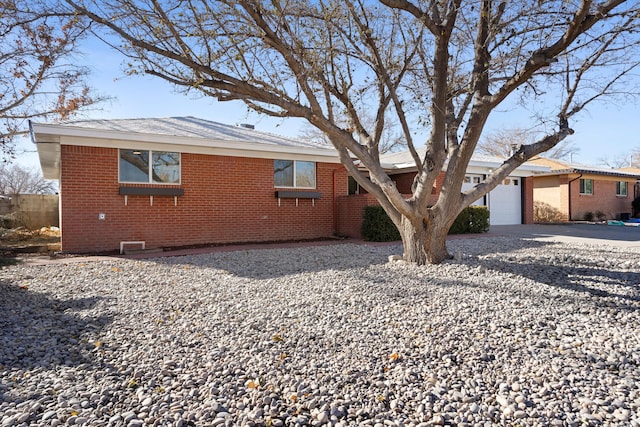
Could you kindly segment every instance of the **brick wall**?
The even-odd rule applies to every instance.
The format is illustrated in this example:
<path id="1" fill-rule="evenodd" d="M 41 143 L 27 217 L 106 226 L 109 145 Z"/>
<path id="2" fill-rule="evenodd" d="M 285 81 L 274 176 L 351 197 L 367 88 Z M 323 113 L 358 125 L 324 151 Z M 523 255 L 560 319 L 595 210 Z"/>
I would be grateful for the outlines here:
<path id="1" fill-rule="evenodd" d="M 68 252 L 100 252 L 117 250 L 121 241 L 145 241 L 148 248 L 224 243 L 276 241 L 323 238 L 334 235 L 337 220 L 334 191 L 336 196 L 347 194 L 346 173 L 340 164 L 317 163 L 316 190 L 323 196 L 319 199 L 283 199 L 275 199 L 273 181 L 273 160 L 182 153 L 181 159 L 181 186 L 184 196 L 123 196 L 118 194 L 118 149 L 61 145 L 61 173 L 60 187 L 62 214 L 62 250 Z M 142 187 L 174 187 L 169 185 L 142 185 Z M 101 213 L 105 214 L 105 220 L 98 219 Z"/>
<path id="2" fill-rule="evenodd" d="M 412 194 L 412 187 L 414 179 L 416 172 L 405 172 L 407 173 L 396 174 L 391 176 L 391 178 L 396 184 L 398 191 L 403 194 Z M 437 202 L 437 198 L 439 194 L 446 174 L 443 170 L 436 178 L 436 180 L 432 189 L 431 196 L 429 200 L 429 204 L 434 204 Z"/>
<path id="3" fill-rule="evenodd" d="M 364 210 L 365 206 L 375 205 L 379 204 L 373 195 L 369 194 L 360 194 L 356 195 L 342 196 L 338 197 L 338 220 L 337 235 L 353 238 L 361 238 L 361 228 L 363 220 Z"/>
<path id="4" fill-rule="evenodd" d="M 598 175 L 583 175 L 582 179 L 593 179 L 593 195 L 580 194 L 580 174 L 564 175 L 535 177 L 535 183 L 534 198 L 536 202 L 543 202 L 557 209 L 562 219 L 579 221 L 584 219 L 585 213 L 590 212 L 594 214 L 594 219 L 598 219 L 596 215 L 598 211 L 602 212 L 607 219 L 618 219 L 621 213 L 632 213 L 631 204 L 633 197 L 633 186 L 635 182 L 631 179 Z M 616 196 L 616 184 L 619 180 L 628 182 L 627 196 Z"/>
<path id="5" fill-rule="evenodd" d="M 594 214 L 594 219 L 598 219 L 596 213 L 599 211 L 603 213 L 607 219 L 618 219 L 621 213 L 631 213 L 632 209 L 631 205 L 633 198 L 633 188 L 635 181 L 623 178 L 595 176 L 584 176 L 582 178 L 593 179 L 593 194 L 589 195 L 579 193 L 579 179 L 574 180 L 570 183 L 571 203 L 571 220 L 583 220 L 586 212 L 590 212 Z M 616 196 L 616 181 L 627 181 L 627 196 Z"/>

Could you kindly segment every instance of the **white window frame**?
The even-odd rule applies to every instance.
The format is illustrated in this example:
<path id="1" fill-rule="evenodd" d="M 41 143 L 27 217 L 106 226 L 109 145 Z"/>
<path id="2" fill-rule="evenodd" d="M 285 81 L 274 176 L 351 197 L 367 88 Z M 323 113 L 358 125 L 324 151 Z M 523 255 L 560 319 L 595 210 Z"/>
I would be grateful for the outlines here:
<path id="1" fill-rule="evenodd" d="M 182 153 L 174 151 L 160 150 L 126 149 L 118 149 L 118 182 L 124 184 L 142 184 L 165 185 L 181 185 L 182 173 Z M 121 180 L 121 169 L 120 171 L 121 153 L 122 150 L 131 151 L 147 152 L 149 161 L 147 175 L 147 181 L 129 181 Z M 178 154 L 178 165 L 179 177 L 178 182 L 159 182 L 153 181 L 153 153 L 174 153 Z"/>
<path id="2" fill-rule="evenodd" d="M 310 189 L 317 189 L 317 162 L 314 161 L 300 160 L 275 159 L 274 160 L 274 188 L 287 188 Z M 275 161 L 291 161 L 293 165 L 293 172 L 292 170 L 293 178 L 293 186 L 287 186 L 277 185 L 275 182 Z M 314 167 L 313 169 L 314 173 L 313 179 L 314 183 L 314 186 L 299 186 L 297 183 L 297 166 L 298 162 L 312 163 Z"/>

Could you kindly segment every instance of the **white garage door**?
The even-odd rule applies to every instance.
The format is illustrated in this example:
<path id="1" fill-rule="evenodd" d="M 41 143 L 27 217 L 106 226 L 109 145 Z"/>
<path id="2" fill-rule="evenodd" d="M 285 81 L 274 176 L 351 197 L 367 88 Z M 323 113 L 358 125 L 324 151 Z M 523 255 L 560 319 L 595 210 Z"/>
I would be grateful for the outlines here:
<path id="1" fill-rule="evenodd" d="M 473 205 L 487 205 L 490 212 L 490 225 L 500 225 L 521 224 L 522 220 L 521 215 L 521 178 L 515 177 L 508 177 L 485 197 L 480 199 L 473 203 Z M 462 190 L 464 191 L 468 190 L 483 179 L 482 175 L 466 175 Z"/>
<path id="2" fill-rule="evenodd" d="M 498 225 L 521 224 L 522 220 L 521 203 L 521 179 L 516 177 L 508 177 L 488 194 L 488 205 L 490 212 L 490 225 Z"/>

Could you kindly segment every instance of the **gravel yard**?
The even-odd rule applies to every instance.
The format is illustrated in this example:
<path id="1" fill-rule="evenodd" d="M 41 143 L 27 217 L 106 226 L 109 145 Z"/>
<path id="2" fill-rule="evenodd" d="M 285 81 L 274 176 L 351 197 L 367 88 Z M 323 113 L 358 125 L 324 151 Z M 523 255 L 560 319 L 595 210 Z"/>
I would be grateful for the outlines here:
<path id="1" fill-rule="evenodd" d="M 343 244 L 293 249 L 253 250 L 145 260 L 118 259 L 42 266 L 11 266 L 0 271 L 0 427 L 81 425 L 100 426 L 184 426 L 405 425 L 640 426 L 640 250 L 601 246 L 573 245 L 503 237 L 451 240 L 448 247 L 457 258 L 440 266 L 417 267 L 387 260 L 401 248 Z"/>

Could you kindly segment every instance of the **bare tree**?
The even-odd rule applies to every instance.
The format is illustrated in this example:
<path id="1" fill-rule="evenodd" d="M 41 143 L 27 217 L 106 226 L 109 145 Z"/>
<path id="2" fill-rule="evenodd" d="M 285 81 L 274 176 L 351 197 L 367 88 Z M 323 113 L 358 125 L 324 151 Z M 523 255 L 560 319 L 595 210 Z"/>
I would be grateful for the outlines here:
<path id="1" fill-rule="evenodd" d="M 378 149 L 381 154 L 394 152 L 407 148 L 402 132 L 398 130 L 398 123 L 392 118 L 385 118 L 383 133 L 380 139 L 380 143 Z M 320 129 L 307 123 L 299 134 L 299 138 L 331 146 L 331 142 L 327 135 L 323 133 Z M 361 118 L 366 127 L 373 126 L 375 119 L 365 111 L 361 113 Z"/>
<path id="2" fill-rule="evenodd" d="M 609 167 L 613 169 L 628 167 L 640 168 L 640 146 L 628 152 L 623 153 L 613 156 L 608 156 L 599 158 L 598 160 L 601 165 Z"/>
<path id="3" fill-rule="evenodd" d="M 54 182 L 45 180 L 38 170 L 30 169 L 16 164 L 0 163 L 0 194 L 9 196 L 19 194 L 54 194 L 56 190 L 56 186 Z"/>
<path id="4" fill-rule="evenodd" d="M 510 129 L 504 129 L 492 132 L 480 140 L 477 147 L 478 152 L 488 155 L 503 158 L 509 158 L 520 145 L 529 145 L 535 143 L 537 138 L 534 132 L 518 128 L 512 128 Z M 545 152 L 545 156 L 549 158 L 563 160 L 571 160 L 573 156 L 579 153 L 580 149 L 576 144 L 568 139 L 565 139 L 549 150 Z"/>
<path id="5" fill-rule="evenodd" d="M 568 121 L 597 98 L 638 92 L 630 83 L 630 75 L 638 66 L 638 27 L 640 4 L 636 1 L 612 0 L 540 0 L 535 2 L 476 0 L 339 0 L 303 2 L 245 0 L 140 2 L 132 0 L 65 0 L 69 5 L 121 39 L 115 45 L 130 59 L 131 72 L 157 76 L 186 91 L 196 90 L 222 101 L 240 100 L 256 111 L 272 116 L 303 118 L 326 135 L 337 150 L 346 169 L 381 204 L 399 230 L 403 240 L 405 261 L 436 264 L 449 257 L 446 245 L 446 233 L 461 210 L 491 190 L 526 160 L 553 147 L 573 133 Z M 537 113 L 542 119 L 556 123 L 541 139 L 518 150 L 484 181 L 468 191 L 461 192 L 464 175 L 490 114 L 512 97 L 520 100 L 523 105 L 540 105 Z M 411 197 L 404 198 L 379 163 L 380 146 L 387 115 L 395 117 L 418 169 Z M 445 176 L 437 203 L 429 206 L 429 197 L 437 176 L 444 168 Z M 367 125 L 360 112 L 368 111 L 375 120 Z M 368 171 L 370 179 L 355 166 L 353 158 Z M 426 148 L 421 156 L 415 147 L 424 143 Z M 423 140 L 414 141 L 414 135 L 427 135 Z"/>
<path id="6" fill-rule="evenodd" d="M 629 155 L 618 155 L 613 157 L 609 156 L 603 157 L 598 158 L 598 164 L 606 167 L 610 167 L 612 169 L 616 169 L 624 167 L 628 167 L 631 166 L 631 159 Z"/>
<path id="7" fill-rule="evenodd" d="M 49 0 L 0 0 L 0 140 L 6 153 L 11 153 L 13 147 L 11 143 L 16 135 L 26 132 L 26 122 L 28 118 L 51 119 L 66 119 L 82 108 L 92 104 L 99 100 L 91 97 L 89 88 L 83 83 L 88 71 L 85 67 L 79 66 L 73 56 L 77 41 L 84 35 L 86 26 L 82 25 L 74 11 L 60 12 L 60 6 Z"/>

